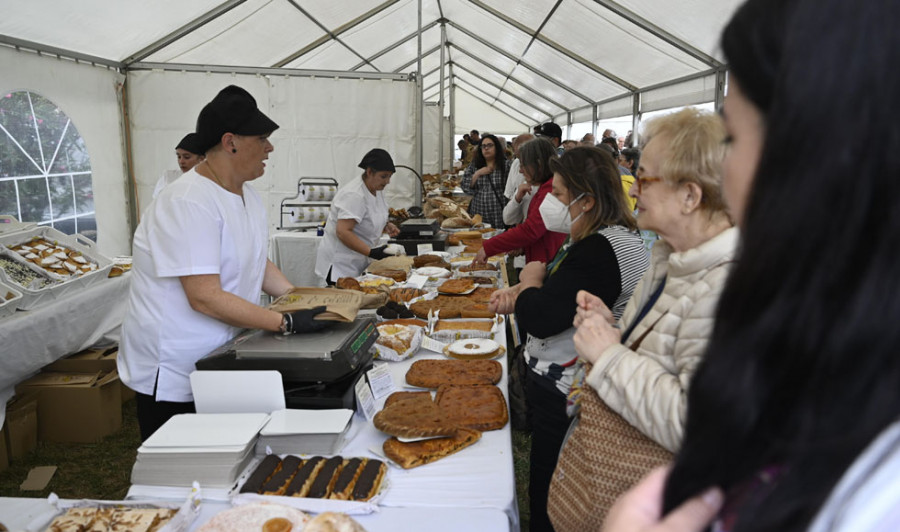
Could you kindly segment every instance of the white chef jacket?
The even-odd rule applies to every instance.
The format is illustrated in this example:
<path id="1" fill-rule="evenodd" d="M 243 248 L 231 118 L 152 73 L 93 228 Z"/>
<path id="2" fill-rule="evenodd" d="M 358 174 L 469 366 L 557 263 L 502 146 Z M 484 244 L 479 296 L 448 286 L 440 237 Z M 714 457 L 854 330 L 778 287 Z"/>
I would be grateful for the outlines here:
<path id="1" fill-rule="evenodd" d="M 515 225 L 523 222 L 527 215 L 530 203 L 539 186 L 531 186 L 531 193 L 524 195 L 521 202 L 516 202 L 515 197 L 519 185 L 525 183 L 525 176 L 520 171 L 520 161 L 517 157 L 511 164 L 504 195 L 510 200 L 503 209 L 503 221 L 508 225 Z"/>
<path id="2" fill-rule="evenodd" d="M 331 280 L 335 281 L 341 277 L 353 277 L 361 275 L 370 262 L 368 257 L 350 249 L 339 240 L 336 232 L 338 219 L 354 219 L 357 223 L 352 231 L 370 247 L 375 247 L 378 242 L 388 220 L 388 207 L 382 191 L 377 191 L 374 195 L 369 191 L 361 177 L 357 177 L 342 185 L 335 196 L 326 222 L 324 238 L 318 249 L 315 271 L 316 275 L 324 279 L 332 267 Z"/>
<path id="3" fill-rule="evenodd" d="M 183 175 L 180 169 L 178 170 L 168 170 L 164 172 L 155 185 L 154 190 L 152 196 L 153 199 L 157 198 L 163 189 L 169 184 L 173 182 L 181 176 Z"/>
<path id="4" fill-rule="evenodd" d="M 179 278 L 188 275 L 219 274 L 222 289 L 258 305 L 266 264 L 267 226 L 265 209 L 259 195 L 248 185 L 243 185 L 243 198 L 225 190 L 215 183 L 191 170 L 166 187 L 148 208 L 134 236 L 132 280 L 118 359 L 118 368 L 122 381 L 137 392 L 152 395 L 156 383 L 156 399 L 160 401 L 192 402 L 189 378 L 196 361 L 233 337 L 239 330 L 191 308 Z"/>

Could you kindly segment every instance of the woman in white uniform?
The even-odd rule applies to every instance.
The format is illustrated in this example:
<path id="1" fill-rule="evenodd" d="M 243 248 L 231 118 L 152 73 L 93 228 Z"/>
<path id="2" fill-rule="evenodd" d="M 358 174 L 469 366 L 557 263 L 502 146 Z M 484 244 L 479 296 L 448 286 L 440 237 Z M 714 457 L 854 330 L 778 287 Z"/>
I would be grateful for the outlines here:
<path id="1" fill-rule="evenodd" d="M 328 323 L 312 319 L 325 307 L 283 315 L 257 305 L 261 291 L 279 297 L 293 286 L 267 257 L 267 228 L 264 204 L 249 183 L 264 174 L 265 162 L 273 148 L 267 137 L 279 126 L 259 111 L 252 96 L 240 87 L 228 86 L 203 108 L 196 123 L 200 149 L 206 154 L 206 160 L 169 185 L 149 207 L 135 233 L 133 243 L 133 276 L 126 316 L 123 324 L 118 369 L 124 383 L 137 392 L 138 421 L 144 441 L 173 415 L 195 411 L 189 378 L 196 361 L 236 335 L 244 327 L 289 333 L 315 331 Z"/>
<path id="2" fill-rule="evenodd" d="M 383 149 L 376 148 L 369 151 L 358 165 L 364 172 L 359 179 L 353 179 L 340 187 L 333 201 L 326 224 L 324 238 L 318 249 L 315 273 L 329 284 L 334 284 L 340 277 L 355 277 L 361 275 L 372 259 L 378 260 L 386 257 L 385 245 L 376 246 L 383 232 L 392 237 L 399 234 L 399 229 L 392 223 L 388 222 L 388 207 L 383 195 L 383 190 L 389 183 L 395 169 L 391 156 Z"/>
<path id="3" fill-rule="evenodd" d="M 173 182 L 179 177 L 190 170 L 205 159 L 200 146 L 200 140 L 198 135 L 192 132 L 184 136 L 175 149 L 177 161 L 179 167 L 178 171 L 168 170 L 160 177 L 155 186 L 152 197 L 155 199 L 165 186 Z"/>

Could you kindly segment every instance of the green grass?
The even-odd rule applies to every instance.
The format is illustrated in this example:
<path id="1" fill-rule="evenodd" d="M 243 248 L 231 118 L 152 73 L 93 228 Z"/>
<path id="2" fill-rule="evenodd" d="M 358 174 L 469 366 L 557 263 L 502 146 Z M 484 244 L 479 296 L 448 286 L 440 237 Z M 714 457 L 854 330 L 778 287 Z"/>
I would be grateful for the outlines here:
<path id="1" fill-rule="evenodd" d="M 517 501 L 520 519 L 520 529 L 526 532 L 529 528 L 530 515 L 529 508 L 528 487 L 530 467 L 531 433 L 517 430 L 512 430 L 512 442 Z"/>

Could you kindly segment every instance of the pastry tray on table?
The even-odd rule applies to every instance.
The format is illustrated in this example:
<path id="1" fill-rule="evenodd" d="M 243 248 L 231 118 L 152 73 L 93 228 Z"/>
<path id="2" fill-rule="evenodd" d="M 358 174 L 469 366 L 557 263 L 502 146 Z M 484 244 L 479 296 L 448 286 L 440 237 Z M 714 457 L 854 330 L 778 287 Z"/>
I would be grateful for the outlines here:
<path id="1" fill-rule="evenodd" d="M 47 302 L 56 300 L 71 292 L 82 290 L 107 278 L 113 264 L 112 260 L 100 254 L 94 242 L 79 234 L 67 235 L 51 227 L 29 224 L 25 230 L 21 229 L 22 224 L 15 223 L 9 228 L 14 231 L 8 231 L 0 224 L 0 257 L 6 258 L 52 279 L 56 278 L 45 270 L 23 259 L 18 253 L 11 251 L 8 247 L 28 242 L 35 237 L 43 238 L 79 252 L 88 260 L 97 263 L 98 269 L 39 289 L 30 289 L 19 285 L 7 277 L 5 272 L 0 269 L 0 280 L 16 288 L 23 295 L 16 307 L 22 310 L 29 310 Z"/>
<path id="2" fill-rule="evenodd" d="M 7 283 L 0 281 L 0 319 L 13 314 L 16 310 L 20 301 L 22 300 L 23 296 L 22 292 L 18 289 L 14 283 Z M 12 294 L 11 299 L 6 299 L 7 294 Z"/>

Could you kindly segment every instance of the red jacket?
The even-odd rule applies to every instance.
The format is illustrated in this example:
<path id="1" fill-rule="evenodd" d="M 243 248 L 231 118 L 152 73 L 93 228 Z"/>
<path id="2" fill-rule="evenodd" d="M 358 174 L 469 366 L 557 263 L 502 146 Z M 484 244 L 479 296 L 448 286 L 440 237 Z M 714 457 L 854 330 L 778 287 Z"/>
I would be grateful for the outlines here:
<path id="1" fill-rule="evenodd" d="M 540 206 L 544 198 L 552 190 L 552 179 L 541 185 L 538 189 L 530 203 L 525 221 L 501 234 L 485 240 L 483 246 L 487 257 L 521 248 L 523 248 L 527 262 L 537 261 L 548 263 L 553 259 L 556 253 L 568 235 L 564 233 L 547 231 L 539 211 Z"/>

